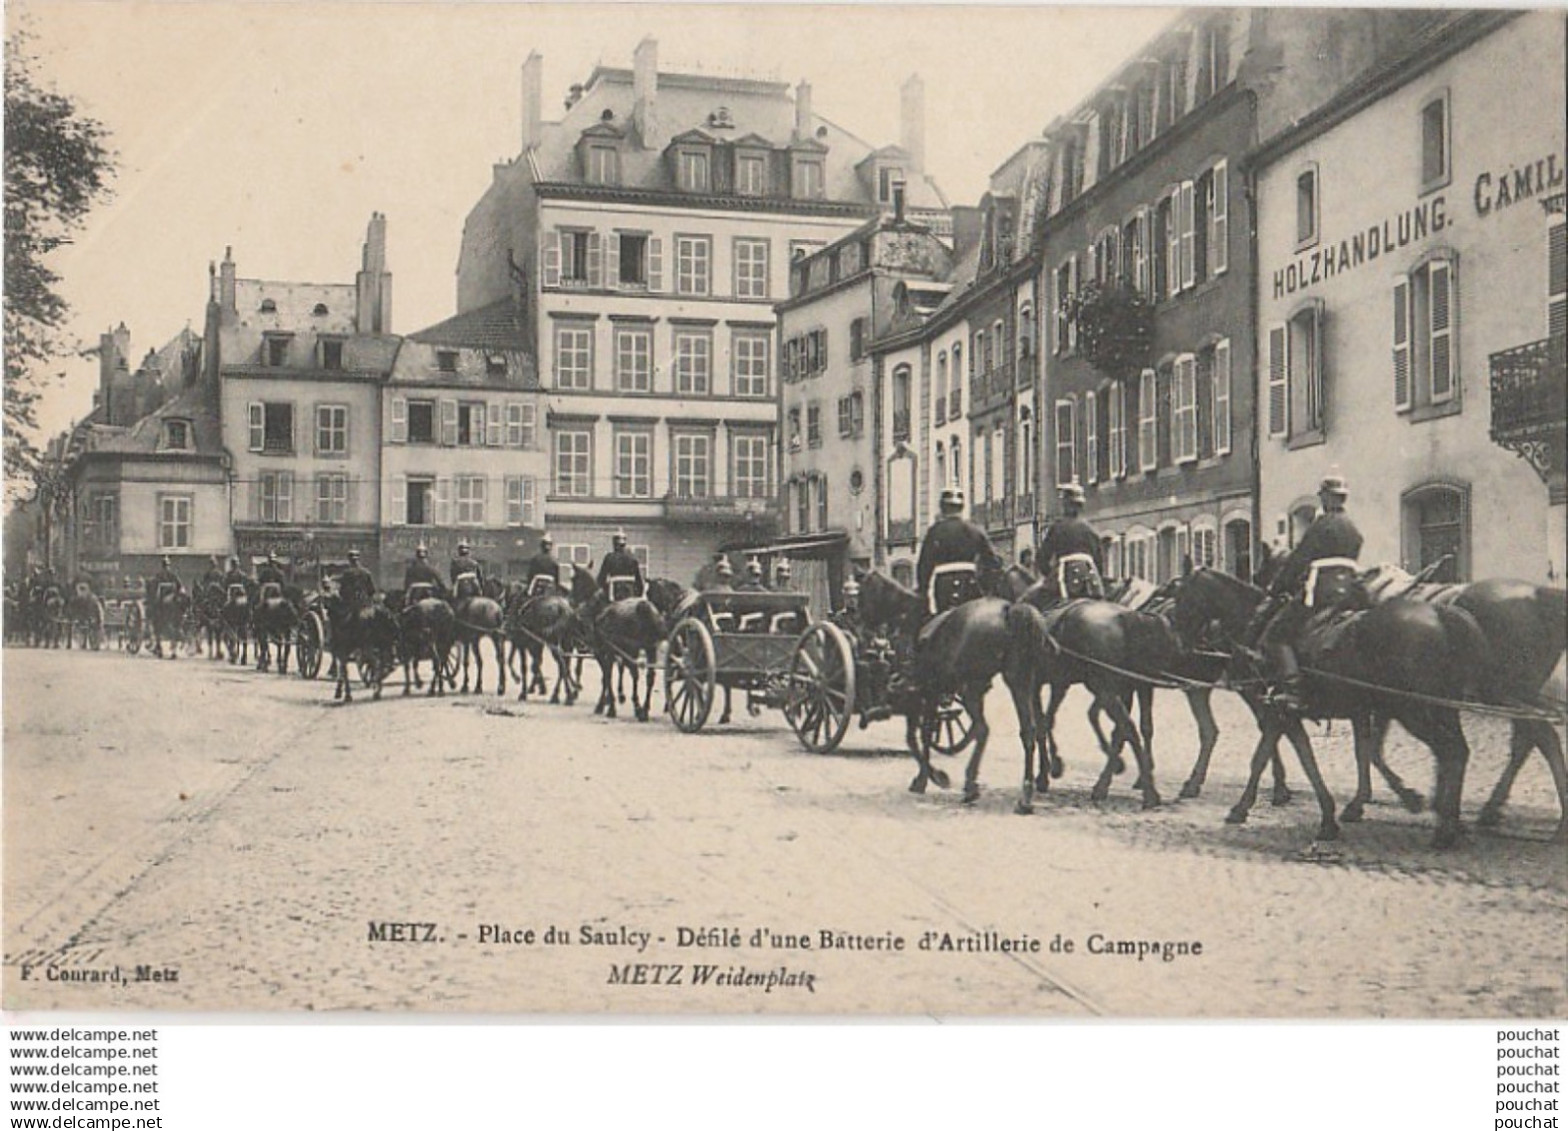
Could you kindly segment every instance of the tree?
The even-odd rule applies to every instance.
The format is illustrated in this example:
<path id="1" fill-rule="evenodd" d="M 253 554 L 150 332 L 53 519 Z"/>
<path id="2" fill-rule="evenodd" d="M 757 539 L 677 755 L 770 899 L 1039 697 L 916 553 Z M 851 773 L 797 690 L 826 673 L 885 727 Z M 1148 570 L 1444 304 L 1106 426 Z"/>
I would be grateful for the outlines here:
<path id="1" fill-rule="evenodd" d="M 108 195 L 116 164 L 105 126 L 82 114 L 70 98 L 45 88 L 33 74 L 33 44 L 27 31 L 19 28 L 8 37 L 5 45 L 4 326 L 4 470 L 9 483 L 35 477 L 41 456 L 32 436 L 37 427 L 36 408 L 45 386 L 61 376 L 60 363 L 78 351 L 66 327 L 69 306 L 57 289 L 61 277 L 47 265 L 50 253 L 68 243 L 93 206 Z"/>
<path id="2" fill-rule="evenodd" d="M 1140 291 L 1122 278 L 1101 284 L 1091 282 L 1082 288 L 1070 306 L 1069 315 L 1077 320 L 1079 347 L 1090 364 L 1112 379 L 1128 379 L 1149 366 L 1153 342 L 1153 308 Z"/>

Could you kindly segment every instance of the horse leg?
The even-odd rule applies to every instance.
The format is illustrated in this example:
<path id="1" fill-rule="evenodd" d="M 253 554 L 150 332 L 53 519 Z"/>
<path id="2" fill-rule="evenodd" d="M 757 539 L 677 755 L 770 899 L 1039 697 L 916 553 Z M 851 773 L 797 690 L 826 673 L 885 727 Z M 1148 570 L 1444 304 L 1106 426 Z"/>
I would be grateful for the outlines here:
<path id="1" fill-rule="evenodd" d="M 1017 716 L 1024 761 L 1024 771 L 1019 798 L 1015 805 L 1015 813 L 1026 815 L 1033 812 L 1033 796 L 1035 788 L 1035 756 L 1038 730 L 1035 715 L 1036 701 L 1030 679 L 1021 673 L 1010 672 L 1003 676 L 1012 697 Z M 1048 788 L 1048 779 L 1044 773 L 1042 760 L 1041 792 Z"/>
<path id="2" fill-rule="evenodd" d="M 507 664 L 505 656 L 505 640 L 499 631 L 491 634 L 499 674 L 498 678 L 497 695 L 501 696 L 505 694 L 506 688 Z"/>
<path id="3" fill-rule="evenodd" d="M 1060 778 L 1064 771 L 1064 766 L 1059 754 L 1058 746 L 1054 734 L 1054 727 L 1058 710 L 1069 688 L 1067 684 L 1052 683 L 1050 699 L 1041 716 L 1043 729 L 1045 733 L 1050 777 Z"/>
<path id="4" fill-rule="evenodd" d="M 719 720 L 720 725 L 728 724 L 731 720 L 732 710 L 732 700 L 731 689 L 727 683 L 724 687 L 724 706 L 722 714 Z"/>
<path id="5" fill-rule="evenodd" d="M 1294 748 L 1320 806 L 1320 823 L 1317 840 L 1329 841 L 1338 840 L 1340 833 L 1339 826 L 1336 820 L 1334 800 L 1321 774 L 1308 736 L 1299 718 L 1291 717 L 1284 722 L 1284 732 Z M 1249 784 L 1256 794 L 1256 777 L 1261 775 L 1261 765 L 1254 762 L 1254 780 Z"/>
<path id="6" fill-rule="evenodd" d="M 600 703 L 604 709 L 605 718 L 617 718 L 617 707 L 614 691 L 614 680 L 617 662 L 612 652 L 600 652 L 599 659 L 601 670 L 601 694 Z"/>
<path id="7" fill-rule="evenodd" d="M 1199 797 L 1205 781 L 1210 759 L 1217 742 L 1219 731 L 1212 712 L 1211 693 L 1208 689 L 1193 689 L 1186 692 L 1189 707 L 1199 732 L 1200 748 L 1197 759 L 1178 796 L 1183 799 L 1191 799 Z"/>
<path id="8" fill-rule="evenodd" d="M 278 642 L 278 654 L 279 658 L 277 671 L 279 675 L 287 675 L 289 660 L 292 646 L 292 637 L 288 635 L 282 635 Z"/>
<path id="9" fill-rule="evenodd" d="M 1432 847 L 1442 850 L 1455 847 L 1462 838 L 1461 807 L 1463 782 L 1469 751 L 1457 712 L 1450 709 L 1418 710 L 1402 715 L 1400 721 L 1416 737 L 1430 748 L 1436 760 L 1436 779 L 1433 802 L 1437 824 Z"/>
<path id="10" fill-rule="evenodd" d="M 1555 844 L 1568 844 L 1568 768 L 1565 764 L 1563 746 L 1552 723 L 1545 720 L 1515 720 L 1512 726 L 1510 761 L 1477 818 L 1478 826 L 1491 827 L 1498 823 L 1516 777 L 1532 749 L 1540 749 L 1552 775 L 1559 799 L 1560 813 L 1559 823 L 1552 839 Z"/>
<path id="11" fill-rule="evenodd" d="M 1353 823 L 1361 821 L 1364 816 L 1364 806 L 1371 800 L 1371 781 L 1370 772 L 1374 746 L 1381 746 L 1387 727 L 1387 720 L 1380 715 L 1355 716 L 1351 719 L 1357 772 L 1357 788 L 1355 794 L 1340 813 L 1340 822 Z"/>
<path id="12" fill-rule="evenodd" d="M 1384 756 L 1384 742 L 1391 719 L 1381 715 L 1373 715 L 1373 742 L 1369 748 L 1369 758 L 1371 765 L 1377 768 L 1390 788 L 1396 795 L 1407 812 L 1418 814 L 1424 810 L 1425 802 L 1421 793 L 1408 787 L 1399 776 L 1387 763 Z"/>
<path id="13" fill-rule="evenodd" d="M 928 782 L 935 782 L 939 788 L 948 788 L 950 783 L 945 771 L 932 767 L 928 752 L 921 736 L 920 715 L 917 711 L 906 716 L 906 745 L 915 759 L 919 768 L 916 776 L 908 787 L 910 792 L 921 794 L 925 793 Z"/>
<path id="14" fill-rule="evenodd" d="M 1139 730 L 1133 722 L 1127 705 L 1120 694 L 1101 695 L 1108 711 L 1119 729 L 1124 729 L 1132 748 L 1139 771 L 1137 786 L 1142 794 L 1144 809 L 1158 808 L 1162 802 L 1155 785 L 1152 758 Z M 1108 777 L 1102 775 L 1102 781 L 1108 785 Z M 1108 762 L 1107 771 L 1111 768 Z"/>
<path id="15" fill-rule="evenodd" d="M 973 721 L 973 749 L 965 771 L 965 782 L 963 792 L 963 803 L 971 804 L 978 800 L 980 793 L 978 774 L 989 735 L 989 726 L 984 716 L 984 703 L 986 688 L 970 686 L 962 690 L 960 696 Z"/>
<path id="16" fill-rule="evenodd" d="M 516 674 L 519 682 L 517 701 L 521 702 L 526 701 L 528 694 L 529 666 L 531 648 L 526 641 L 520 642 L 514 641 L 514 649 L 513 654 L 519 664 Z"/>

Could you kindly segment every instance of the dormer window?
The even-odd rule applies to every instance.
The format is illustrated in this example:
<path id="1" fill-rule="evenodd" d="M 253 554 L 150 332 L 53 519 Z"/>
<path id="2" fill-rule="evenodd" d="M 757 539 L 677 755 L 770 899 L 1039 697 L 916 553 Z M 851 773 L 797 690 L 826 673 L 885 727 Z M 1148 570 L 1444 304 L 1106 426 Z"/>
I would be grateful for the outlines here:
<path id="1" fill-rule="evenodd" d="M 680 190 L 690 192 L 710 192 L 710 152 L 705 148 L 683 148 L 676 153 L 677 181 Z"/>
<path id="2" fill-rule="evenodd" d="M 798 199 L 821 199 L 825 194 L 825 182 L 824 161 L 819 157 L 796 154 L 792 161 L 792 196 Z"/>
<path id="3" fill-rule="evenodd" d="M 321 368 L 325 370 L 342 370 L 344 366 L 344 343 L 343 339 L 322 337 L 318 340 L 319 350 L 319 363 Z"/>
<path id="4" fill-rule="evenodd" d="M 436 356 L 438 371 L 445 373 L 457 373 L 458 352 L 454 350 L 438 350 Z"/>
<path id="5" fill-rule="evenodd" d="M 587 179 L 591 184 L 616 185 L 620 183 L 618 152 L 613 146 L 595 144 L 587 148 Z"/>
<path id="6" fill-rule="evenodd" d="M 192 430 L 190 421 L 185 419 L 169 419 L 164 422 L 160 446 L 162 450 L 175 451 L 187 451 L 191 449 Z"/>
<path id="7" fill-rule="evenodd" d="M 322 317 L 328 315 L 329 311 L 325 303 L 316 303 L 312 311 L 313 316 Z"/>
<path id="8" fill-rule="evenodd" d="M 737 193 L 744 196 L 759 197 L 767 194 L 767 158 L 764 153 L 742 152 L 737 155 L 735 185 Z"/>
<path id="9" fill-rule="evenodd" d="M 268 367 L 274 368 L 286 366 L 288 362 L 288 348 L 293 335 L 290 333 L 277 332 L 264 334 L 263 343 L 263 364 Z"/>
<path id="10" fill-rule="evenodd" d="M 710 114 L 708 121 L 709 126 L 715 128 L 734 128 L 734 123 L 730 109 L 726 106 L 720 106 Z"/>
<path id="11" fill-rule="evenodd" d="M 905 181 L 905 174 L 903 168 L 892 166 L 881 166 L 878 171 L 878 202 L 882 204 L 894 204 L 894 189 L 896 185 Z"/>
<path id="12" fill-rule="evenodd" d="M 507 360 L 504 354 L 497 354 L 493 353 L 486 356 L 486 370 L 487 376 L 496 377 L 505 377 L 507 373 Z"/>
<path id="13" fill-rule="evenodd" d="M 275 300 L 268 298 L 264 298 L 259 305 L 259 313 L 277 313 L 277 307 Z"/>

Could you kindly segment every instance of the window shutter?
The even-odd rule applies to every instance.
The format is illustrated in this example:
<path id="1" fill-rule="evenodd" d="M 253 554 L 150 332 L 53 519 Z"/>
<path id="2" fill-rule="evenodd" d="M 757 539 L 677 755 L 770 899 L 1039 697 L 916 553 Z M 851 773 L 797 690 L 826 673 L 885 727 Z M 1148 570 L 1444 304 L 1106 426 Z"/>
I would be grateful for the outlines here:
<path id="1" fill-rule="evenodd" d="M 522 444 L 523 427 L 522 422 L 522 404 L 515 402 L 508 402 L 505 407 L 506 418 L 505 435 L 505 445 L 514 448 L 520 448 Z"/>
<path id="2" fill-rule="evenodd" d="M 1097 394 L 1090 390 L 1085 395 L 1084 411 L 1085 449 L 1084 477 L 1085 483 L 1092 484 L 1098 482 L 1099 452 L 1099 436 Z"/>
<path id="3" fill-rule="evenodd" d="M 1113 480 L 1122 476 L 1121 419 L 1122 394 L 1119 383 L 1113 382 L 1108 388 L 1106 395 L 1107 432 L 1108 436 L 1108 477 Z"/>
<path id="4" fill-rule="evenodd" d="M 593 287 L 600 287 L 605 285 L 602 273 L 603 264 L 602 239 L 601 233 L 597 231 L 590 231 L 587 236 L 587 266 L 586 275 L 588 284 Z"/>
<path id="5" fill-rule="evenodd" d="M 1231 399 L 1231 347 L 1228 339 L 1217 344 L 1214 351 L 1213 378 L 1214 449 L 1216 455 L 1226 455 L 1232 450 L 1230 397 Z"/>
<path id="6" fill-rule="evenodd" d="M 1412 392 L 1410 379 L 1411 357 L 1410 322 L 1410 286 L 1407 276 L 1398 276 L 1393 289 L 1393 339 L 1394 405 L 1397 411 L 1404 411 L 1412 407 Z"/>
<path id="7" fill-rule="evenodd" d="M 506 510 L 505 519 L 507 525 L 517 525 L 521 523 L 522 500 L 521 476 L 505 476 L 505 502 Z"/>
<path id="8" fill-rule="evenodd" d="M 249 402 L 248 407 L 248 450 L 262 452 L 265 442 L 264 405 L 260 402 Z"/>
<path id="9" fill-rule="evenodd" d="M 311 407 L 311 419 L 313 423 L 313 451 L 316 456 L 321 456 L 323 451 L 322 444 L 322 432 L 324 416 L 322 405 L 313 403 Z"/>
<path id="10" fill-rule="evenodd" d="M 1193 181 L 1183 182 L 1180 193 L 1181 231 L 1181 276 L 1183 289 L 1196 285 L 1196 257 L 1195 253 L 1196 233 L 1196 213 Z"/>
<path id="11" fill-rule="evenodd" d="M 389 525 L 401 526 L 406 524 L 407 518 L 407 506 L 408 486 L 406 478 L 399 476 L 392 481 L 391 511 L 389 518 Z"/>
<path id="12" fill-rule="evenodd" d="M 293 476 L 292 472 L 280 472 L 277 476 L 277 521 L 284 523 L 292 523 Z"/>
<path id="13" fill-rule="evenodd" d="M 525 403 L 522 407 L 522 426 L 523 430 L 522 445 L 525 449 L 532 449 L 537 447 L 537 405 L 530 403 Z"/>
<path id="14" fill-rule="evenodd" d="M 1273 437 L 1286 435 L 1288 427 L 1288 403 L 1289 339 L 1288 327 L 1284 324 L 1277 324 L 1269 329 L 1268 390 L 1268 436 Z"/>
<path id="15" fill-rule="evenodd" d="M 1166 236 L 1167 248 L 1166 277 L 1167 284 L 1165 297 L 1174 297 L 1180 292 L 1182 275 L 1181 266 L 1181 255 L 1182 247 L 1180 213 L 1180 190 L 1170 194 Z"/>
<path id="16" fill-rule="evenodd" d="M 1212 169 L 1213 203 L 1210 212 L 1210 232 L 1208 262 L 1211 273 L 1216 275 L 1224 273 L 1228 267 L 1228 163 L 1222 160 Z"/>
<path id="17" fill-rule="evenodd" d="M 620 286 L 620 246 L 621 238 L 618 233 L 611 232 L 606 242 L 605 253 L 605 272 L 604 287 L 615 288 Z"/>
<path id="18" fill-rule="evenodd" d="M 1431 397 L 1434 404 L 1446 402 L 1452 398 L 1455 390 L 1452 336 L 1454 317 L 1452 263 L 1438 259 L 1429 265 L 1430 276 L 1431 380 Z"/>
<path id="19" fill-rule="evenodd" d="M 439 401 L 440 421 L 440 443 L 444 446 L 455 446 L 458 441 L 458 404 L 456 400 L 444 398 Z"/>
<path id="20" fill-rule="evenodd" d="M 1081 287 L 1080 262 L 1079 257 L 1075 254 L 1069 261 L 1069 293 L 1070 299 L 1076 299 Z M 1069 317 L 1067 324 L 1067 346 L 1069 351 L 1076 350 L 1078 342 L 1078 325 L 1076 315 Z"/>
<path id="21" fill-rule="evenodd" d="M 396 443 L 407 443 L 408 429 L 407 398 L 394 396 L 391 400 L 391 416 L 390 441 Z"/>
<path id="22" fill-rule="evenodd" d="M 663 258 L 662 239 L 658 237 L 649 237 L 647 244 L 647 286 L 649 291 L 655 292 L 663 290 L 662 280 Z"/>
<path id="23" fill-rule="evenodd" d="M 1568 333 L 1568 223 L 1560 220 L 1550 227 L 1548 233 L 1548 286 L 1547 309 L 1548 337 L 1557 337 Z"/>
<path id="24" fill-rule="evenodd" d="M 1157 383 L 1154 371 L 1147 369 L 1140 374 L 1138 385 L 1138 417 L 1139 433 L 1138 437 L 1139 469 L 1146 472 L 1156 469 L 1158 461 L 1157 436 L 1157 410 L 1156 399 Z"/>
<path id="25" fill-rule="evenodd" d="M 486 446 L 495 447 L 501 446 L 503 441 L 503 405 L 499 402 L 490 402 L 487 406 Z"/>
<path id="26" fill-rule="evenodd" d="M 541 253 L 540 275 L 543 287 L 559 287 L 561 262 L 560 233 L 553 229 L 545 232 Z"/>
<path id="27" fill-rule="evenodd" d="M 1174 445 L 1176 462 L 1190 461 L 1196 457 L 1196 383 L 1195 360 L 1191 355 L 1177 359 L 1174 370 L 1175 386 L 1175 430 Z"/>
<path id="28" fill-rule="evenodd" d="M 1140 210 L 1138 217 L 1139 245 L 1137 263 L 1139 291 L 1152 301 L 1157 297 L 1153 293 L 1153 270 L 1154 250 L 1152 245 L 1153 217 L 1151 208 L 1145 207 Z"/>
<path id="29" fill-rule="evenodd" d="M 531 477 L 523 477 L 521 481 L 522 521 L 524 525 L 536 525 L 536 519 L 534 514 L 535 504 L 534 498 L 535 482 Z"/>
<path id="30" fill-rule="evenodd" d="M 1056 402 L 1056 479 L 1059 487 L 1072 481 L 1073 475 L 1073 403 L 1065 399 Z"/>
<path id="31" fill-rule="evenodd" d="M 435 506 L 434 525 L 447 526 L 452 525 L 452 514 L 451 479 L 447 477 L 437 477 L 435 484 Z"/>

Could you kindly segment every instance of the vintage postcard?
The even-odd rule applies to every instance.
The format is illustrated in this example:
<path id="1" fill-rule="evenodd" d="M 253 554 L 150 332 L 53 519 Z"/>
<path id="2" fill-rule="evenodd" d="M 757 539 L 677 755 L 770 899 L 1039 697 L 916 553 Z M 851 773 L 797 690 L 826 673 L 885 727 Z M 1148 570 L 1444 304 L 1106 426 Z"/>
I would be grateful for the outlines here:
<path id="1" fill-rule="evenodd" d="M 32 2 L 7 6 L 3 1006 L 9 1011 L 1107 1018 L 1543 1019 L 1568 1009 L 1568 778 L 1563 757 L 1568 138 L 1562 10 Z"/>

